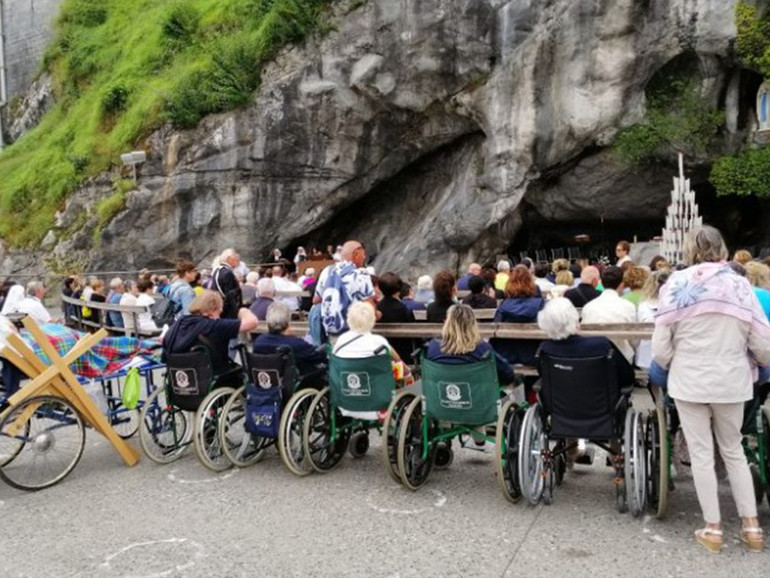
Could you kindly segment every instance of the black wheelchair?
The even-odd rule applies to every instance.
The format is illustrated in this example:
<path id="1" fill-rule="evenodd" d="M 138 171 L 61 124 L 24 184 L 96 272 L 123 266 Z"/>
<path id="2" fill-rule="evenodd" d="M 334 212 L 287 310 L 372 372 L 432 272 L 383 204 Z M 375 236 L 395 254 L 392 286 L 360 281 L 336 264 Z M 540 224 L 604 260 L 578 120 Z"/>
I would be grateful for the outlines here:
<path id="1" fill-rule="evenodd" d="M 518 451 L 520 490 L 533 506 L 542 499 L 546 504 L 552 503 L 554 486 L 561 484 L 566 468 L 567 453 L 577 445 L 577 439 L 585 439 L 604 449 L 610 454 L 615 473 L 616 497 L 618 510 L 623 513 L 629 509 L 636 517 L 646 508 L 648 483 L 648 461 L 643 413 L 634 411 L 630 399 L 632 387 L 621 388 L 617 379 L 615 353 L 612 349 L 606 356 L 578 359 L 553 357 L 541 351 L 539 355 L 541 379 L 536 388 L 539 401 L 529 408 L 523 419 Z"/>
<path id="2" fill-rule="evenodd" d="M 220 442 L 226 455 L 235 466 L 246 467 L 261 461 L 268 446 L 277 445 L 282 461 L 287 469 L 296 475 L 305 476 L 313 470 L 305 458 L 302 440 L 304 420 L 312 401 L 323 383 L 319 382 L 317 387 L 300 387 L 307 379 L 300 374 L 290 348 L 282 347 L 272 354 L 258 354 L 242 351 L 248 383 L 235 391 L 225 405 L 219 427 Z"/>
<path id="3" fill-rule="evenodd" d="M 144 452 L 152 461 L 162 464 L 171 463 L 182 456 L 191 443 L 198 458 L 204 466 L 214 471 L 222 471 L 232 466 L 221 445 L 217 427 L 225 405 L 235 390 L 243 384 L 243 368 L 233 362 L 226 371 L 215 374 L 211 351 L 203 345 L 196 345 L 187 353 L 166 353 L 167 369 L 163 386 L 158 388 L 145 402 L 140 417 L 140 442 Z"/>

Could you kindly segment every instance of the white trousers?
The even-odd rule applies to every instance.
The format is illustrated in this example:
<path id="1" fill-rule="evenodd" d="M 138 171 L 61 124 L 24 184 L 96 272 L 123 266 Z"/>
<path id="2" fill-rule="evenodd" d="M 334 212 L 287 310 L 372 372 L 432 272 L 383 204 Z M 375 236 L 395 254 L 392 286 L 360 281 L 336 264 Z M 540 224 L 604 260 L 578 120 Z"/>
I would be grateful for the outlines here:
<path id="1" fill-rule="evenodd" d="M 741 517 L 757 517 L 757 510 L 752 480 L 746 457 L 741 444 L 742 439 L 741 430 L 744 408 L 744 403 L 724 403 L 702 404 L 676 400 L 676 406 L 690 454 L 693 478 L 698 498 L 706 523 L 717 523 L 721 522 L 714 457 L 714 437 L 726 467 L 734 500 Z"/>

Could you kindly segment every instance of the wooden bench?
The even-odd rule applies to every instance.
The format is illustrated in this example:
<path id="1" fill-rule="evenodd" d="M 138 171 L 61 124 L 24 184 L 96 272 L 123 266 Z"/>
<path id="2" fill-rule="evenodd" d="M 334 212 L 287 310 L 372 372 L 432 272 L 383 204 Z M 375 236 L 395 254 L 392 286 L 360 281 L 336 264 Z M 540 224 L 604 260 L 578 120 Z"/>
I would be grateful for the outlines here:
<path id="1" fill-rule="evenodd" d="M 138 315 L 150 312 L 150 306 L 122 305 L 117 305 L 104 302 L 85 301 L 61 295 L 66 325 L 74 324 L 76 328 L 83 330 L 104 328 L 112 332 L 135 336 L 153 337 L 160 334 L 160 330 L 153 332 L 140 332 L 132 328 L 110 326 L 107 322 L 107 312 L 117 312 L 131 316 L 134 328 L 138 327 Z M 84 319 L 81 311 L 84 306 L 96 311 L 105 312 L 97 317 L 99 321 Z M 75 315 L 67 317 L 67 305 L 74 306 Z"/>

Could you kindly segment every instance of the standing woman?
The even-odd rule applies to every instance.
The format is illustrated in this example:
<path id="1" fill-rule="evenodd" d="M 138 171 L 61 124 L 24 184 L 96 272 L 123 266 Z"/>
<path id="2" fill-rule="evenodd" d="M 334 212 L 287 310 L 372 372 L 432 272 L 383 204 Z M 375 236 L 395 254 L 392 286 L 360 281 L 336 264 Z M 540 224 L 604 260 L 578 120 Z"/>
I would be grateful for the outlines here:
<path id="1" fill-rule="evenodd" d="M 756 378 L 755 363 L 766 365 L 770 360 L 770 326 L 748 281 L 735 273 L 725 262 L 728 254 L 719 230 L 704 226 L 690 232 L 684 242 L 684 259 L 690 268 L 673 273 L 661 290 L 652 343 L 653 360 L 668 371 L 668 394 L 675 400 L 682 427 L 690 453 L 694 483 L 706 526 L 695 532 L 696 540 L 711 552 L 720 552 L 723 542 L 714 459 L 714 438 L 726 467 L 733 495 L 742 521 L 741 538 L 752 551 L 762 551 L 764 536 L 757 520 L 757 509 L 751 475 L 741 444 L 741 428 L 745 402 L 753 397 L 753 383 Z"/>

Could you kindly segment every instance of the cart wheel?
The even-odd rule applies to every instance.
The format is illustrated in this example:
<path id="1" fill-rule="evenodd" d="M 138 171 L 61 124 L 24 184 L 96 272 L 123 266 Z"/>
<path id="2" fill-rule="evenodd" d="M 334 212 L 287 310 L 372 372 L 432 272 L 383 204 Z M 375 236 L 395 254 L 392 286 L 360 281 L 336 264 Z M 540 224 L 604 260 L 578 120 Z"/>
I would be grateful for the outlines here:
<path id="1" fill-rule="evenodd" d="M 55 485 L 69 474 L 77 464 L 83 452 L 85 441 L 85 428 L 81 416 L 65 399 L 53 396 L 34 396 L 23 401 L 7 413 L 0 424 L 0 447 L 16 448 L 14 459 L 5 462 L 0 468 L 0 477 L 14 488 L 31 491 L 39 490 Z"/>

